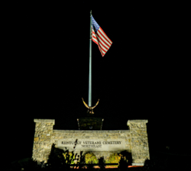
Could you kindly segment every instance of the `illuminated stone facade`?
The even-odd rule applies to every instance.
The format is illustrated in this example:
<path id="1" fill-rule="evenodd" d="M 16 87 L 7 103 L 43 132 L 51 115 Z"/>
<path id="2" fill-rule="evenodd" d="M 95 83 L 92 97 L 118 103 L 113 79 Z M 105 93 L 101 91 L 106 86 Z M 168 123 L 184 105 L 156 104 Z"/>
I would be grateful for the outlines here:
<path id="1" fill-rule="evenodd" d="M 114 151 L 111 145 L 111 151 L 104 147 L 103 148 L 104 151 L 97 151 L 91 148 L 91 151 L 95 154 L 97 158 L 103 157 L 106 159 L 113 153 L 119 152 L 123 150 L 126 150 L 132 153 L 133 165 L 143 165 L 146 159 L 150 159 L 149 152 L 147 132 L 147 128 L 146 126 L 147 120 L 129 120 L 127 123 L 130 129 L 128 130 L 54 130 L 53 127 L 55 123 L 55 119 L 34 119 L 35 124 L 36 122 L 35 131 L 33 149 L 33 157 L 32 155 L 33 160 L 42 161 L 47 162 L 48 157 L 50 153 L 53 142 L 57 148 L 61 148 L 58 143 L 62 140 L 64 141 L 73 139 L 73 141 L 82 139 L 86 139 L 86 141 L 90 142 L 94 140 L 100 141 L 105 143 L 105 141 L 116 142 L 121 140 L 122 144 L 121 149 L 115 150 Z M 78 150 L 74 153 L 80 153 L 80 151 L 86 152 L 90 150 L 86 149 L 82 149 L 78 148 Z M 107 149 L 108 150 L 104 150 L 104 148 Z"/>

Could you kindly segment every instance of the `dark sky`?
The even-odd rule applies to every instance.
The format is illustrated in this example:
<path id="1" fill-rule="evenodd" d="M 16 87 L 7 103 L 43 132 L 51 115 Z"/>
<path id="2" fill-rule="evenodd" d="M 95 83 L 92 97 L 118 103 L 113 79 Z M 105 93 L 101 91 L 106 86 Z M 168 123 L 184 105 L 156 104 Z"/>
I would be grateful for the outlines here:
<path id="1" fill-rule="evenodd" d="M 77 118 L 86 114 L 86 109 L 82 102 L 81 97 L 88 101 L 88 73 L 89 51 L 89 12 L 91 8 L 94 18 L 113 42 L 111 47 L 104 57 L 102 57 L 96 44 L 92 43 L 92 55 L 93 61 L 92 72 L 92 103 L 95 104 L 99 98 L 100 102 L 94 111 L 96 116 L 104 117 L 103 129 L 127 129 L 127 119 L 149 119 L 148 128 L 149 143 L 153 149 L 161 149 L 167 146 L 171 146 L 173 150 L 182 152 L 181 145 L 187 149 L 189 131 L 190 99 L 190 72 L 188 48 L 188 28 L 186 4 L 158 4 L 132 3 L 104 2 L 101 7 L 98 3 L 72 1 L 65 3 L 17 2 L 7 5 L 4 15 L 5 21 L 5 49 L 2 74 L 3 92 L 3 105 L 6 109 L 1 113 L 5 118 L 5 146 L 11 153 L 16 158 L 30 157 L 32 153 L 32 148 L 34 132 L 33 118 L 39 118 L 56 119 L 55 129 L 77 129 Z"/>

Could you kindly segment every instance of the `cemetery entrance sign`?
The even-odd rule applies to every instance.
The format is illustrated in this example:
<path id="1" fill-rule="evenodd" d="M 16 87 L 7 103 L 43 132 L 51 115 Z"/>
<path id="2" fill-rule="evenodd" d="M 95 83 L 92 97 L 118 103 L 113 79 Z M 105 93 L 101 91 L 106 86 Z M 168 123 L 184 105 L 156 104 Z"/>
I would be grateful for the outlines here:
<path id="1" fill-rule="evenodd" d="M 78 151 L 118 151 L 123 149 L 123 150 L 127 149 L 125 148 L 126 142 L 125 144 L 125 139 L 108 140 L 106 139 L 78 139 L 77 144 L 75 150 Z M 70 150 L 73 150 L 73 148 L 75 144 L 75 139 L 70 139 L 64 140 L 66 139 L 60 139 L 62 140 L 58 140 L 57 147 L 60 148 L 65 148 L 65 147 Z"/>
<path id="2" fill-rule="evenodd" d="M 51 151 L 52 144 L 54 143 L 56 148 L 64 149 L 66 148 L 70 151 L 72 151 L 77 138 L 77 144 L 74 152 L 80 154 L 80 151 L 87 152 L 93 152 L 97 159 L 101 157 L 107 158 L 114 153 L 118 153 L 125 150 L 129 151 L 132 155 L 132 165 L 144 165 L 145 159 L 150 159 L 148 143 L 147 128 L 146 126 L 147 120 L 128 120 L 127 125 L 129 126 L 129 130 L 54 130 L 53 127 L 55 123 L 55 119 L 34 119 L 35 124 L 35 131 L 33 147 L 33 151 L 32 158 L 37 161 L 42 162 L 42 161 L 47 162 L 47 160 Z"/>

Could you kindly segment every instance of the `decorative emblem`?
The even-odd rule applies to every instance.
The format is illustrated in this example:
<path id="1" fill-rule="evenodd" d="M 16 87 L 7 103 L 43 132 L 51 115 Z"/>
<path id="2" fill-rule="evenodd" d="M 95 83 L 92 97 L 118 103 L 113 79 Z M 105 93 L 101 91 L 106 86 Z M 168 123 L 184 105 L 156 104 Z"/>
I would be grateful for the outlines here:
<path id="1" fill-rule="evenodd" d="M 91 107 L 87 105 L 83 98 L 82 97 L 83 104 L 84 104 L 87 109 L 88 107 L 88 109 L 87 113 L 94 114 L 93 110 L 99 103 L 100 99 L 98 99 L 97 103 L 92 107 Z"/>

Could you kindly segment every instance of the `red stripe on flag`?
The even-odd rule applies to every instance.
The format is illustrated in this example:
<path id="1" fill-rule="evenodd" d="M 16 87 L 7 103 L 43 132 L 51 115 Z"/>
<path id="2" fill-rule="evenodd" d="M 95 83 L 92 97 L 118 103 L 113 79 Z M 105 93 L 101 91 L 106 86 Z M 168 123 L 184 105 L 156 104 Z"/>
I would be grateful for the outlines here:
<path id="1" fill-rule="evenodd" d="M 98 48 L 102 56 L 103 56 L 103 54 L 101 49 L 99 45 L 98 44 Z"/>
<path id="2" fill-rule="evenodd" d="M 98 45 L 98 44 L 93 38 L 92 41 Z"/>
<path id="3" fill-rule="evenodd" d="M 92 41 L 98 45 L 98 42 L 97 37 L 95 33 L 93 28 L 91 26 L 92 30 Z"/>
<path id="4" fill-rule="evenodd" d="M 108 50 L 110 46 L 108 46 L 106 42 L 105 43 L 105 39 L 104 41 L 103 39 L 99 37 L 99 34 L 98 36 L 98 41 L 101 42 L 102 45 Z"/>
<path id="5" fill-rule="evenodd" d="M 110 45 L 109 42 L 106 39 L 105 40 L 103 36 L 101 37 L 100 35 L 103 35 L 99 32 L 99 29 L 97 33 L 98 33 L 98 36 L 107 46 L 110 47 Z M 103 38 L 102 37 L 103 37 Z"/>
<path id="6" fill-rule="evenodd" d="M 101 45 L 103 49 L 107 51 L 109 48 L 104 45 L 102 41 L 99 41 L 100 47 Z"/>
<path id="7" fill-rule="evenodd" d="M 103 41 L 99 41 L 100 46 L 106 49 L 106 51 L 110 48 L 105 47 L 105 45 L 101 42 Z"/>
<path id="8" fill-rule="evenodd" d="M 104 50 L 102 46 L 101 47 L 100 42 L 98 46 L 102 49 L 101 50 L 106 53 L 107 51 L 108 50 Z"/>
<path id="9" fill-rule="evenodd" d="M 99 29 L 102 31 L 104 35 L 106 35 L 106 37 L 111 44 L 113 43 L 109 38 L 102 29 L 101 26 Z"/>
<path id="10" fill-rule="evenodd" d="M 99 43 L 100 41 L 104 46 L 106 49 L 109 49 L 110 47 L 111 46 L 106 43 L 108 42 L 104 42 L 106 41 L 98 36 Z"/>
<path id="11" fill-rule="evenodd" d="M 98 47 L 103 57 L 104 53 L 106 53 L 106 51 L 101 47 L 99 43 L 98 42 Z"/>
<path id="12" fill-rule="evenodd" d="M 93 35 L 92 37 L 92 41 L 98 45 L 98 44 L 97 37 L 96 39 Z"/>

